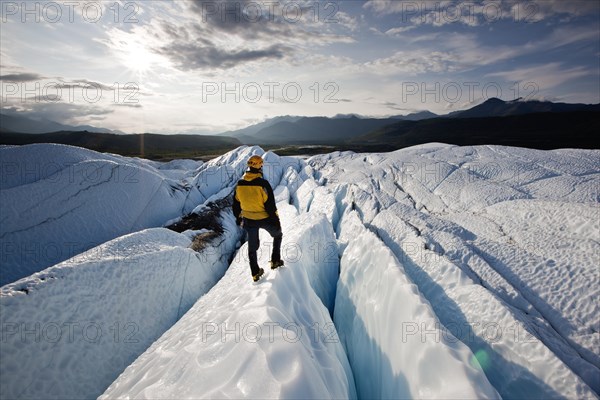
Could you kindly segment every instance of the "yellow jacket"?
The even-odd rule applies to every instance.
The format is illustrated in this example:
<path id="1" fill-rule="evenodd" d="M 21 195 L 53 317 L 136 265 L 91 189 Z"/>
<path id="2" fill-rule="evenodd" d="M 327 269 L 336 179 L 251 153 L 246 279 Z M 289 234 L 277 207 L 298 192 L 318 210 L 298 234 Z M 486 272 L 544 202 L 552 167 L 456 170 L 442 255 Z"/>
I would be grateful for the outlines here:
<path id="1" fill-rule="evenodd" d="M 273 191 L 268 181 L 262 177 L 262 173 L 250 171 L 245 173 L 243 177 L 236 186 L 233 205 L 233 211 L 236 218 L 242 217 L 253 220 L 261 220 L 272 217 L 276 217 L 278 215 Z"/>

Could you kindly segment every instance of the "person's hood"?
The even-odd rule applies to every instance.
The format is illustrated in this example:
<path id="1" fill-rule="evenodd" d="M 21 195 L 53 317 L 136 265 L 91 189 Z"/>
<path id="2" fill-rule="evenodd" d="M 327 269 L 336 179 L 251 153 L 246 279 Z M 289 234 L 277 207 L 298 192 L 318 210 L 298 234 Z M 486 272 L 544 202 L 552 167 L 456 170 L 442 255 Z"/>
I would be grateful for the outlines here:
<path id="1" fill-rule="evenodd" d="M 258 172 L 255 172 L 249 171 L 244 174 L 243 179 L 247 181 L 251 181 L 257 178 L 262 178 L 262 173 Z"/>

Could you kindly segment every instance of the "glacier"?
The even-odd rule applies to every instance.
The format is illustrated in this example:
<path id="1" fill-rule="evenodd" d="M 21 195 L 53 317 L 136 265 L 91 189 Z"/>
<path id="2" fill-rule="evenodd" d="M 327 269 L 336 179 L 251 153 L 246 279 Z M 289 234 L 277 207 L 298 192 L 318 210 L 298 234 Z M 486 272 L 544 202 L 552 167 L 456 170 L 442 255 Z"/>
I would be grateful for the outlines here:
<path id="1" fill-rule="evenodd" d="M 206 163 L 184 160 L 162 163 L 101 153 L 62 145 L 2 146 L 1 217 L 2 256 L 0 302 L 1 337 L 0 398 L 342 398 L 597 398 L 600 391 L 600 270 L 600 151 L 569 149 L 544 151 L 498 146 L 456 146 L 432 143 L 388 153 L 335 152 L 306 158 L 282 157 L 255 146 L 244 146 Z M 243 236 L 227 207 L 218 216 L 224 231 L 198 252 L 191 248 L 198 231 L 174 232 L 163 227 L 230 195 L 252 153 L 265 157 L 265 176 L 274 188 L 284 233 L 282 253 L 286 266 L 256 283 L 251 282 Z M 271 238 L 261 235 L 260 263 L 266 267 Z"/>

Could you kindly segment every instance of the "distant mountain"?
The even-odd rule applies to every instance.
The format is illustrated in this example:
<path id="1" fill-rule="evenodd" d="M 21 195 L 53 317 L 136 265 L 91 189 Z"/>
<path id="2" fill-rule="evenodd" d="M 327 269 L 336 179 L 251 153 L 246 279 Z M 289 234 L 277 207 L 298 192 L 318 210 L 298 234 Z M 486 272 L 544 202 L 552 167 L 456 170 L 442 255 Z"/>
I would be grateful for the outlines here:
<path id="1" fill-rule="evenodd" d="M 600 111 L 575 111 L 573 112 L 550 112 L 513 115 L 501 117 L 465 118 L 437 118 L 418 121 L 401 121 L 376 130 L 368 134 L 353 138 L 345 144 L 350 149 L 365 151 L 376 149 L 380 151 L 388 151 L 419 144 L 437 142 L 459 145 L 504 145 L 539 149 L 578 148 L 596 149 L 600 147 L 595 137 L 600 129 Z"/>
<path id="2" fill-rule="evenodd" d="M 579 104 L 556 103 L 544 101 L 537 101 L 533 100 L 525 101 L 519 99 L 507 102 L 497 98 L 491 98 L 483 103 L 470 109 L 462 111 L 458 111 L 448 114 L 447 117 L 454 118 L 473 118 L 521 115 L 535 113 L 557 112 L 590 111 L 600 111 L 600 104 L 593 105 Z"/>
<path id="3" fill-rule="evenodd" d="M 349 140 L 357 136 L 363 135 L 373 130 L 378 129 L 397 121 L 391 118 L 382 119 L 364 118 L 359 118 L 355 116 L 345 118 L 309 117 L 303 117 L 295 121 L 282 121 L 262 129 L 254 134 L 251 138 L 253 144 L 268 144 L 272 145 L 295 144 L 335 144 Z"/>
<path id="4" fill-rule="evenodd" d="M 15 145 L 20 145 L 36 143 L 51 143 L 66 144 L 85 148 L 101 152 L 106 152 L 129 156 L 138 156 L 156 159 L 164 158 L 199 157 L 208 154 L 215 154 L 231 150 L 241 145 L 240 141 L 235 138 L 224 136 L 190 135 L 183 134 L 173 135 L 165 135 L 146 133 L 142 134 L 120 135 L 107 133 L 62 131 L 53 133 L 37 134 L 29 134 L 5 132 L 0 132 L 0 144 Z"/>
<path id="5" fill-rule="evenodd" d="M 422 111 L 420 112 L 413 113 L 405 116 L 400 116 L 392 117 L 395 119 L 404 120 L 415 121 L 433 118 L 439 117 L 440 116 L 436 114 L 429 111 Z"/>
<path id="6" fill-rule="evenodd" d="M 336 145 L 341 144 L 400 121 L 422 121 L 436 119 L 441 117 L 454 119 L 465 118 L 478 118 L 512 116 L 540 113 L 559 113 L 581 111 L 600 111 L 600 104 L 593 105 L 557 103 L 542 101 L 524 101 L 520 99 L 512 101 L 506 101 L 496 98 L 492 98 L 467 110 L 458 111 L 442 116 L 429 111 L 422 111 L 406 115 L 399 115 L 386 118 L 374 118 L 356 114 L 339 114 L 332 117 L 310 117 L 284 116 L 272 118 L 260 123 L 235 131 L 224 132 L 223 135 L 235 137 L 245 144 L 278 145 L 297 144 L 295 145 L 318 144 Z"/>
<path id="7" fill-rule="evenodd" d="M 413 121 L 439 117 L 428 110 L 403 116 L 396 116 L 385 118 L 375 118 L 354 114 L 338 114 L 333 117 L 300 117 L 286 116 L 276 117 L 240 130 L 224 132 L 223 135 L 235 137 L 245 144 L 283 145 L 290 144 L 336 144 L 367 133 L 374 130 L 401 120 L 409 120 Z"/>
<path id="8" fill-rule="evenodd" d="M 124 134 L 123 132 L 100 128 L 88 125 L 81 125 L 77 126 L 67 125 L 43 118 L 37 119 L 21 116 L 2 113 L 0 116 L 0 132 L 17 132 L 31 134 L 37 134 L 64 131 L 83 131 L 105 133 Z"/>
<path id="9" fill-rule="evenodd" d="M 334 116 L 330 118 L 335 119 L 339 119 L 356 118 L 364 119 L 367 118 L 369 118 L 358 114 L 352 113 L 348 114 L 337 114 Z"/>
<path id="10" fill-rule="evenodd" d="M 285 116 L 280 116 L 268 119 L 260 123 L 255 124 L 238 130 L 223 132 L 221 135 L 233 137 L 239 139 L 243 143 L 251 143 L 255 140 L 254 135 L 261 130 L 271 126 L 280 122 L 294 122 L 303 117 L 299 116 L 291 116 L 287 115 Z"/>

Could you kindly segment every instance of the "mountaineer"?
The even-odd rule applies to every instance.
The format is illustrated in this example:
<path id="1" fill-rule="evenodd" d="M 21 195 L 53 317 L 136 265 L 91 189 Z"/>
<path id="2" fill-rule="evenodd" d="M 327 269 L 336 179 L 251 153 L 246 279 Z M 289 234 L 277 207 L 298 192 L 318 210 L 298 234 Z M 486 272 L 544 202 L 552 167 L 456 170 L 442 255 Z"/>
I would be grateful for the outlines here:
<path id="1" fill-rule="evenodd" d="M 233 204 L 233 211 L 237 224 L 242 226 L 247 233 L 248 243 L 248 254 L 252 277 L 254 282 L 258 281 L 264 273 L 264 269 L 259 267 L 257 259 L 257 251 L 259 247 L 259 229 L 265 229 L 274 239 L 270 264 L 272 270 L 284 265 L 280 253 L 282 238 L 282 232 L 281 225 L 272 188 L 267 180 L 263 178 L 262 169 L 264 162 L 260 156 L 252 155 L 247 162 L 248 169 L 242 178 L 236 185 Z"/>

